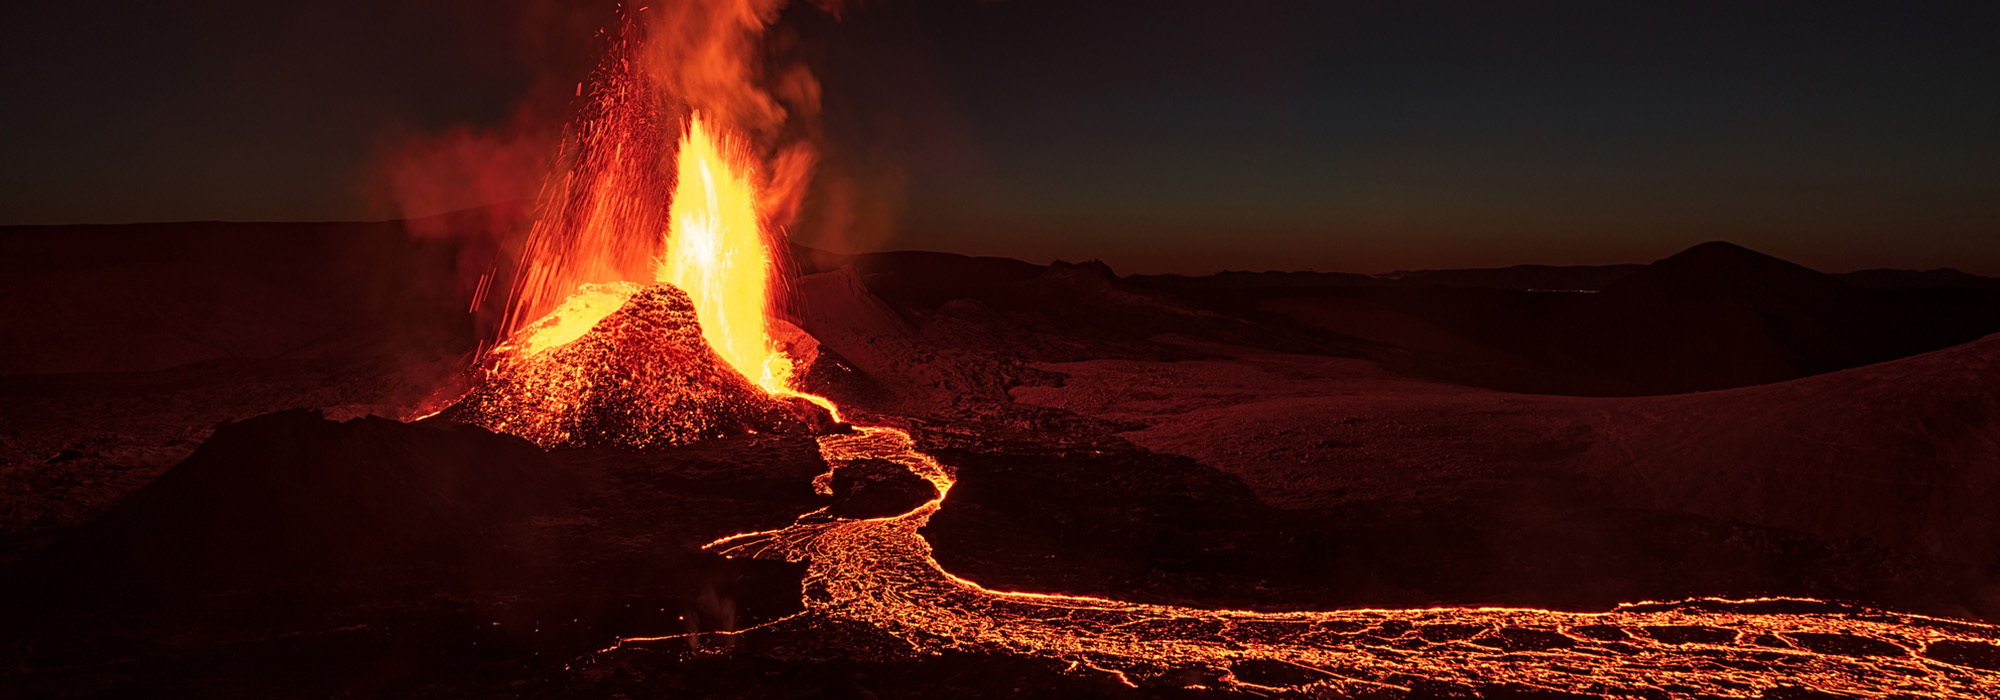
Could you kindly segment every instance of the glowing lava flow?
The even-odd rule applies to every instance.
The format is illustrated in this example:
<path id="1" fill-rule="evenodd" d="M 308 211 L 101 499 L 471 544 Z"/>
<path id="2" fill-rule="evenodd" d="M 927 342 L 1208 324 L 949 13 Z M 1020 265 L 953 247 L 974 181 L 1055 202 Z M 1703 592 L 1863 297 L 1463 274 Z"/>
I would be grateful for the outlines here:
<path id="1" fill-rule="evenodd" d="M 955 479 L 951 471 L 917 450 L 908 434 L 893 428 L 869 427 L 819 439 L 821 453 L 833 469 L 815 483 L 826 494 L 832 471 L 859 460 L 889 460 L 905 467 L 937 487 L 936 498 L 903 515 L 863 520 L 838 519 L 816 510 L 784 529 L 731 536 L 708 545 L 721 553 L 808 562 L 804 597 L 808 613 L 866 623 L 908 642 L 915 652 L 955 651 L 1022 655 L 1056 660 L 1077 671 L 1096 670 L 1130 684 L 1198 685 L 1254 692 L 1295 691 L 1445 693 L 1500 686 L 1624 697 L 1759 697 L 1780 686 L 1842 693 L 1970 699 L 2000 697 L 2000 672 L 1990 669 L 2000 626 L 1854 608 L 1804 599 L 1720 600 L 1630 604 L 1606 613 L 1576 613 L 1516 608 L 1454 608 L 1267 613 L 1140 604 L 1090 597 L 993 591 L 942 570 L 919 531 L 942 506 Z"/>

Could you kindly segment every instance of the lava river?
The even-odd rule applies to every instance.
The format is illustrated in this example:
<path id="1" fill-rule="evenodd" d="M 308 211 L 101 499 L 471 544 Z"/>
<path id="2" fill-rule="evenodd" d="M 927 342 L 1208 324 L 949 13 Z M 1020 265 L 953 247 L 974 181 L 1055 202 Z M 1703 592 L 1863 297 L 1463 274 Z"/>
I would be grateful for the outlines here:
<path id="1" fill-rule="evenodd" d="M 842 519 L 815 510 L 783 529 L 730 536 L 708 546 L 727 555 L 806 561 L 805 615 L 864 622 L 905 641 L 918 653 L 951 651 L 1050 658 L 1078 673 L 1103 673 L 1130 685 L 1192 685 L 1262 694 L 1290 692 L 1454 694 L 1496 688 L 1550 690 L 1618 697 L 1765 697 L 1768 690 L 1790 688 L 1874 697 L 1888 695 L 1966 699 L 2000 697 L 2000 673 L 1992 669 L 2000 627 L 1791 598 L 1627 604 L 1606 613 L 1579 613 L 1517 608 L 1449 608 L 1272 613 L 1151 605 L 1090 597 L 995 591 L 942 570 L 919 531 L 943 505 L 955 478 L 951 470 L 917 450 L 909 434 L 891 427 L 863 427 L 852 433 L 819 437 L 819 449 L 831 468 L 815 485 L 829 494 L 831 472 L 857 460 L 886 460 L 902 465 L 936 486 L 936 498 L 904 514 L 872 519 Z"/>

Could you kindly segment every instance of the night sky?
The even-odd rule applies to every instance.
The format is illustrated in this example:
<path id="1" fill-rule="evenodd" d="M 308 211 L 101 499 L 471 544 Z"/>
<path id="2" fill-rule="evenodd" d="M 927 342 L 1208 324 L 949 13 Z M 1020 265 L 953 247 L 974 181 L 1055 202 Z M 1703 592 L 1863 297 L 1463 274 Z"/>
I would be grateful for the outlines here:
<path id="1" fill-rule="evenodd" d="M 1833 272 L 1888 265 L 2000 274 L 2000 31 L 1994 3 L 1698 2 L 1154 2 L 883 0 L 848 8 L 837 22 L 807 5 L 789 9 L 774 32 L 800 41 L 825 86 L 826 163 L 796 238 L 825 247 L 941 249 L 1032 260 L 1102 258 L 1122 272 L 1303 269 L 1373 272 L 1423 267 L 1646 262 L 1706 240 L 1729 240 Z M 357 0 L 343 3 L 14 3 L 1 12 L 0 224 L 214 220 L 337 220 L 396 216 L 380 192 L 384 152 L 456 129 L 548 144 L 615 15 L 606 3 Z"/>

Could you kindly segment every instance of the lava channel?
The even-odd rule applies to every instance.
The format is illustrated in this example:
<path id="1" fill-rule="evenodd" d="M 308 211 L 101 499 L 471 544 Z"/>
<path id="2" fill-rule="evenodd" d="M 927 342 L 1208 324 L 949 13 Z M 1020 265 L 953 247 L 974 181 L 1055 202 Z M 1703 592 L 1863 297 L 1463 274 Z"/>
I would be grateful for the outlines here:
<path id="1" fill-rule="evenodd" d="M 1617 697 L 1680 698 L 1756 698 L 1781 688 L 1877 697 L 1887 695 L 1964 699 L 2000 697 L 2000 674 L 1990 661 L 2000 650 L 2000 626 L 1881 611 L 1800 598 L 1710 599 L 1626 604 L 1607 612 L 1584 613 L 1522 608 L 1363 609 L 1272 613 L 1142 604 L 1092 597 L 992 590 L 943 570 L 919 530 L 942 508 L 955 479 L 952 471 L 918 450 L 907 432 L 887 427 L 861 427 L 853 433 L 818 437 L 820 452 L 831 467 L 815 484 L 827 496 L 832 471 L 858 460 L 888 460 L 934 484 L 937 497 L 900 516 L 842 519 L 822 509 L 801 516 L 787 528 L 729 536 L 707 545 L 720 554 L 807 562 L 802 615 L 863 622 L 906 642 L 917 655 L 949 651 L 1049 658 L 1077 673 L 1103 673 L 1130 686 L 1190 686 L 1256 693 L 1460 694 L 1490 689 L 1555 691 Z M 620 645 L 686 636 L 621 639 Z"/>

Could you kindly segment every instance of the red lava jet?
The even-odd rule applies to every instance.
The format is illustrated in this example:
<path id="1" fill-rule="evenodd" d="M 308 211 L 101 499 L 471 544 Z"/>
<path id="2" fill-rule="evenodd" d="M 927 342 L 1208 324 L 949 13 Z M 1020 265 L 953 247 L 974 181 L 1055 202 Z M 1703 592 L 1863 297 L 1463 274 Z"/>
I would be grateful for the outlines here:
<path id="1" fill-rule="evenodd" d="M 1090 597 L 991 590 L 942 570 L 919 530 L 947 503 L 955 472 L 917 450 L 909 434 L 887 426 L 825 432 L 837 415 L 830 403 L 792 388 L 793 363 L 769 332 L 773 283 L 767 191 L 774 181 L 796 186 L 797 150 L 762 159 L 735 135 L 756 127 L 739 121 L 776 107 L 752 82 L 754 42 L 777 2 L 727 1 L 674 4 L 672 19 L 632 35 L 597 80 L 593 105 L 564 168 L 551 178 L 515 289 L 507 339 L 492 350 L 478 386 L 442 415 L 517 434 L 547 446 L 610 444 L 639 448 L 676 444 L 730 432 L 812 430 L 834 472 L 860 462 L 898 464 L 933 485 L 936 497 L 911 511 L 887 517 L 849 518 L 814 510 L 784 529 L 731 536 L 708 545 L 720 553 L 806 562 L 805 611 L 791 625 L 819 618 L 864 622 L 908 643 L 912 654 L 951 651 L 1048 659 L 1133 684 L 1165 683 L 1250 692 L 1461 694 L 1492 686 L 1648 698 L 1755 698 L 1785 686 L 1860 696 L 2000 698 L 2000 627 L 1798 599 L 1720 600 L 1633 603 L 1599 614 L 1516 608 L 1453 608 L 1267 613 L 1142 604 Z M 831 471 L 815 485 L 830 494 Z"/>

